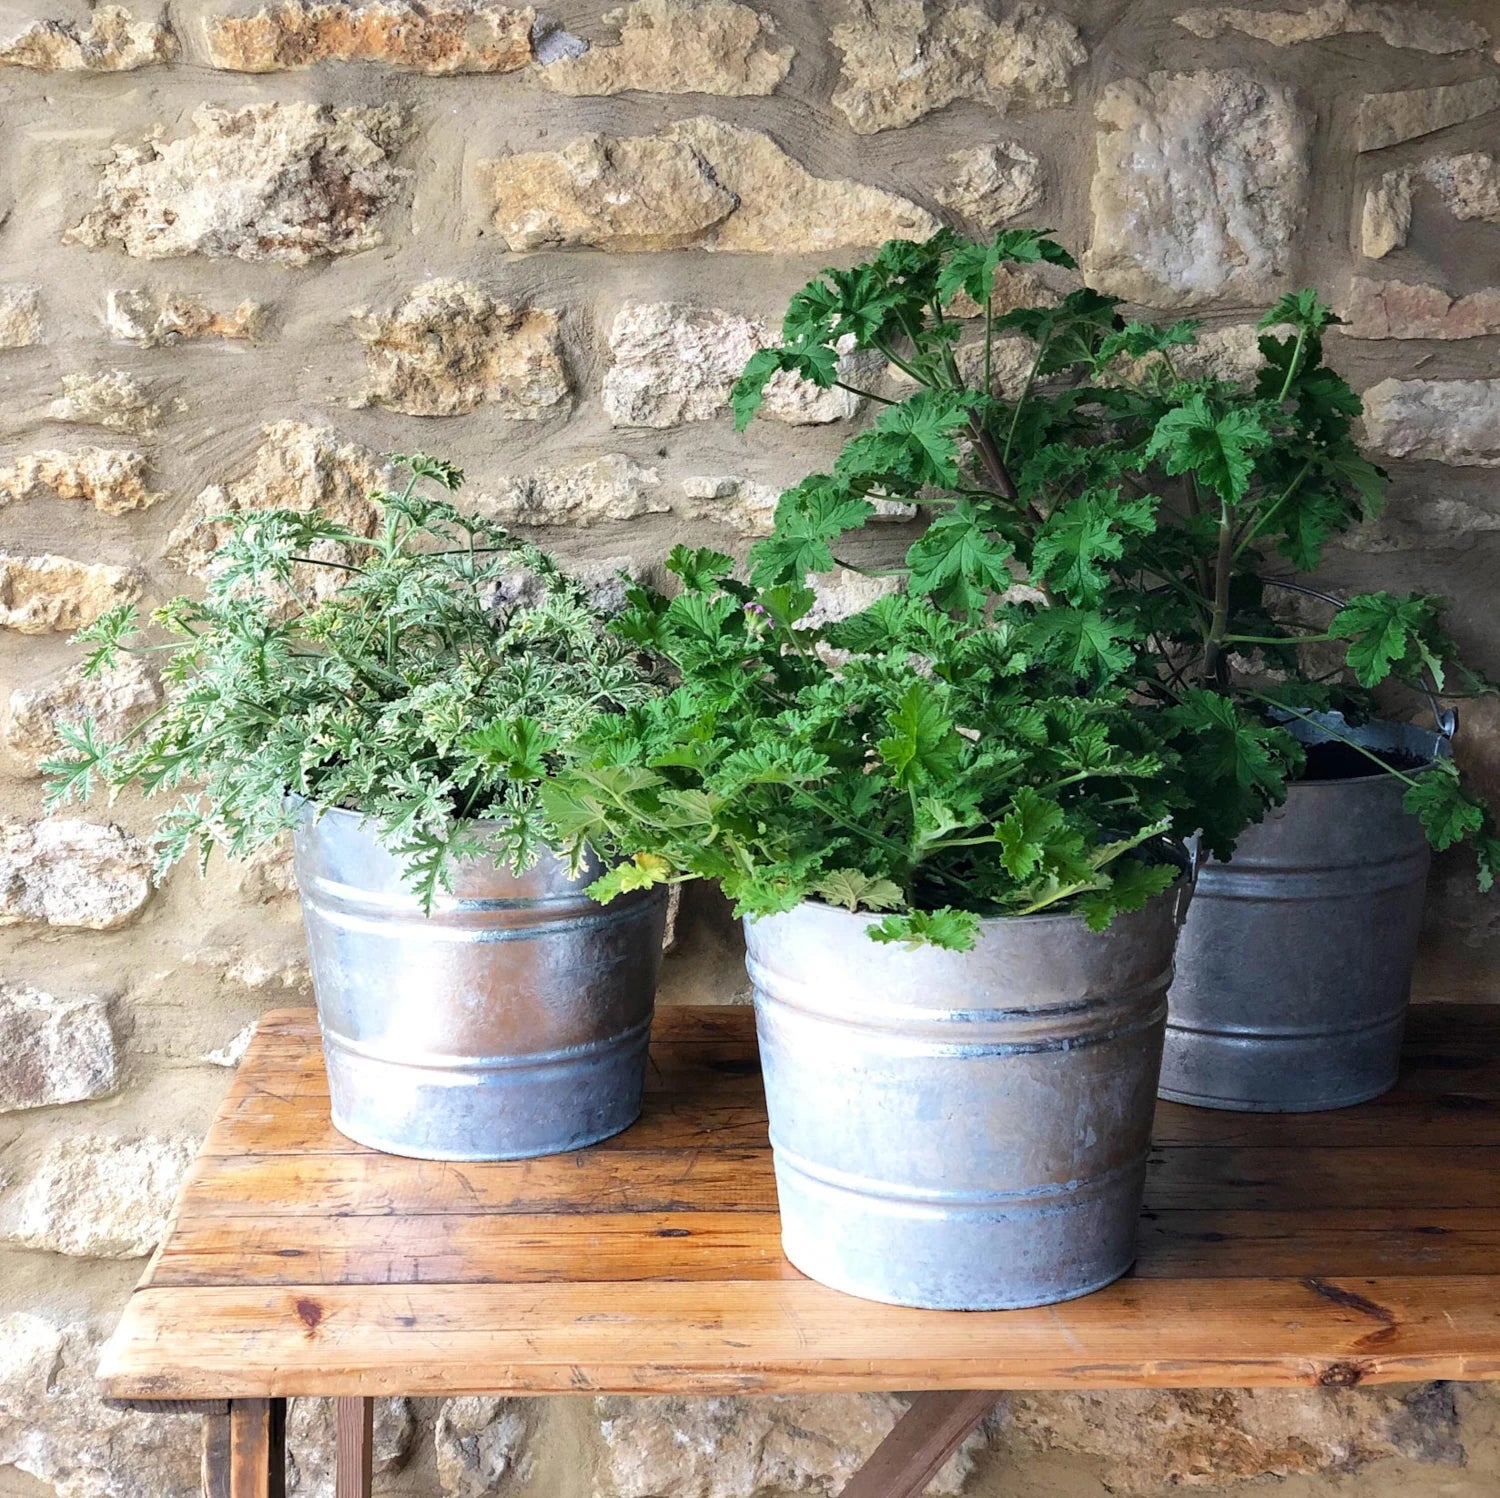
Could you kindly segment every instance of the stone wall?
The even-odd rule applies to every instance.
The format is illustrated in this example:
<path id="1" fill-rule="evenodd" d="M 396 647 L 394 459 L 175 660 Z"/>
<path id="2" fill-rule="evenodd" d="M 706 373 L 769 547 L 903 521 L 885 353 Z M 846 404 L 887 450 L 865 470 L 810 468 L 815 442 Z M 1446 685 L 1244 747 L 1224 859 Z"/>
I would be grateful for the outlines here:
<path id="1" fill-rule="evenodd" d="M 1500 512 L 1492 473 L 1500 461 L 1500 7 L 1492 0 L 1005 0 L 947 5 L 911 0 L 635 0 L 621 8 L 559 0 L 555 14 L 477 0 L 193 0 L 5 1 L 0 8 L 0 1012 L 0 1495 L 171 1498 L 196 1490 L 192 1424 L 104 1411 L 89 1388 L 93 1353 L 158 1233 L 164 1209 L 257 1013 L 308 996 L 295 901 L 282 860 L 149 886 L 137 803 L 42 818 L 36 762 L 84 710 L 122 727 L 152 709 L 159 689 L 144 670 L 83 683 L 66 635 L 119 598 L 165 598 L 202 576 L 212 515 L 233 507 L 356 503 L 391 450 L 424 447 L 464 465 L 472 504 L 527 529 L 585 569 L 648 568 L 681 538 L 735 546 L 764 528 L 778 489 L 830 455 L 861 415 L 853 398 L 783 383 L 750 433 L 737 437 L 725 413 L 728 384 L 809 273 L 936 224 L 1047 223 L 1079 251 L 1095 284 L 1157 310 L 1205 315 L 1216 367 L 1244 371 L 1256 358 L 1247 323 L 1279 289 L 1313 282 L 1349 319 L 1331 357 L 1368 396 L 1368 434 L 1396 475 L 1389 511 L 1331 556 L 1334 579 L 1447 592 L 1453 629 L 1479 666 L 1500 675 Z M 1285 1494 L 1493 1493 L 1500 1474 L 1496 1400 L 1460 1388 L 1379 1392 L 1013 1397 L 934 1490 L 1100 1495 L 1286 1474 Z M 411 1494 L 722 1498 L 829 1492 L 895 1417 L 884 1397 L 688 1402 L 464 1400 L 381 1409 L 382 1484 Z M 1500 966 L 1500 906 L 1476 901 L 1462 862 L 1438 864 L 1423 989 L 1481 999 Z M 666 1000 L 744 997 L 733 924 L 702 892 L 689 899 Z M 303 1406 L 297 1495 L 329 1494 L 326 1409 Z M 1500 714 L 1469 709 L 1465 754 L 1499 783 Z"/>

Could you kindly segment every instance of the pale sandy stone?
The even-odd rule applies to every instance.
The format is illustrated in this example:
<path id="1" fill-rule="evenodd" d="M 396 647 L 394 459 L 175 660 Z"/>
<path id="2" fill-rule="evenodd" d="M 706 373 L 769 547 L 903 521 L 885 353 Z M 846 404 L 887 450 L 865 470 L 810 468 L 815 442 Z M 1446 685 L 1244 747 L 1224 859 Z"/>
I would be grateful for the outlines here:
<path id="1" fill-rule="evenodd" d="M 624 252 L 696 247 L 743 252 L 799 253 L 877 244 L 891 237 L 925 237 L 937 228 L 937 220 L 909 200 L 858 182 L 814 177 L 765 134 L 706 118 L 681 121 L 652 136 L 624 137 L 593 135 L 573 139 L 557 150 L 515 154 L 489 164 L 497 228 L 511 250 L 589 246 Z"/>
<path id="2" fill-rule="evenodd" d="M 106 302 L 106 325 L 111 336 L 146 348 L 207 339 L 234 341 L 255 341 L 262 331 L 267 310 L 259 303 L 246 299 L 230 310 L 217 310 L 195 295 L 183 293 L 160 294 L 144 288 L 116 288 L 109 291 Z"/>
<path id="3" fill-rule="evenodd" d="M 0 288 L 0 349 L 16 349 L 36 346 L 42 342 L 41 296 L 39 287 L 32 285 L 8 285 Z"/>
<path id="4" fill-rule="evenodd" d="M 778 340 L 764 321 L 713 308 L 667 303 L 627 303 L 615 317 L 609 340 L 612 362 L 603 382 L 603 406 L 612 425 L 663 428 L 716 417 L 728 410 L 730 390 L 753 352 Z M 836 386 L 824 390 L 787 371 L 778 371 L 766 384 L 760 415 L 792 425 L 822 424 L 851 418 L 859 409 L 860 397 Z M 879 362 L 867 353 L 847 352 L 839 360 L 840 377 L 855 386 L 878 373 Z"/>
<path id="5" fill-rule="evenodd" d="M 1366 189 L 1361 216 L 1361 251 L 1366 258 L 1379 259 L 1405 245 L 1410 231 L 1412 212 L 1412 182 L 1410 172 L 1399 170 L 1385 173 Z"/>
<path id="6" fill-rule="evenodd" d="M 155 431 L 161 420 L 161 408 L 152 397 L 150 387 L 127 371 L 117 369 L 98 373 L 63 376 L 63 395 L 52 404 L 48 413 L 51 420 L 63 423 L 99 426 L 108 430 L 140 435 Z"/>
<path id="7" fill-rule="evenodd" d="M 1063 292 L 1054 281 L 1062 277 L 1076 283 L 1078 273 L 1048 266 L 1048 274 L 1055 278 L 1051 282 L 1038 272 L 1015 265 L 1002 264 L 997 267 L 991 286 L 989 302 L 996 317 L 1019 307 L 1055 307 L 1062 302 Z M 982 317 L 984 308 L 961 290 L 947 305 L 948 315 L 960 318 Z"/>
<path id="8" fill-rule="evenodd" d="M 904 1401 L 892 1394 L 827 1394 L 741 1398 L 595 1398 L 594 1403 L 602 1445 L 598 1498 L 779 1498 L 785 1494 L 808 1494 L 826 1498 L 838 1493 L 904 1411 Z M 924 1490 L 931 1495 L 957 1495 L 971 1470 L 979 1439 L 971 1436 Z"/>
<path id="9" fill-rule="evenodd" d="M 902 126 L 958 100 L 970 98 L 1004 113 L 1053 107 L 1071 101 L 1071 73 L 1088 57 L 1076 26 L 1065 17 L 1028 0 L 1010 6 L 1000 18 L 981 4 L 920 0 L 852 0 L 845 20 L 832 30 L 832 42 L 842 55 L 840 79 L 831 99 L 857 133 L 871 133 Z"/>
<path id="10" fill-rule="evenodd" d="M 1325 1390 L 1314 1399 L 1298 1389 L 1069 1392 L 1006 1395 L 999 1407 L 995 1440 L 1007 1449 L 1084 1454 L 1105 1462 L 1104 1480 L 1109 1491 L 1135 1495 L 1268 1475 L 1353 1473 L 1372 1461 L 1398 1456 L 1417 1461 L 1456 1464 L 1464 1460 L 1453 1393 L 1447 1384 L 1426 1384 L 1411 1390 Z"/>
<path id="11" fill-rule="evenodd" d="M 1352 277 L 1344 311 L 1346 336 L 1367 339 L 1413 338 L 1434 339 L 1459 339 L 1500 334 L 1500 289 L 1491 288 L 1456 298 L 1435 285 Z"/>
<path id="12" fill-rule="evenodd" d="M 1208 7 L 1189 11 L 1176 18 L 1176 23 L 1199 37 L 1214 40 L 1232 30 L 1281 47 L 1347 34 L 1373 34 L 1392 47 L 1443 55 L 1484 47 L 1489 35 L 1479 23 L 1441 14 L 1418 0 L 1317 0 L 1303 8 L 1262 10 L 1239 6 Z"/>
<path id="13" fill-rule="evenodd" d="M 103 5 L 91 10 L 87 24 L 75 24 L 59 20 L 36 21 L 8 42 L 0 43 L 0 66 L 16 66 L 46 72 L 123 72 L 170 62 L 177 53 L 176 39 L 163 20 L 135 17 L 128 9 L 115 5 Z"/>
<path id="14" fill-rule="evenodd" d="M 684 477 L 682 484 L 689 518 L 727 526 L 746 536 L 764 536 L 770 533 L 776 508 L 782 492 L 780 487 L 733 475 L 704 475 Z"/>
<path id="15" fill-rule="evenodd" d="M 1094 285 L 1133 301 L 1174 309 L 1228 296 L 1243 301 L 1268 300 L 1282 288 L 1306 204 L 1310 119 L 1289 90 L 1237 70 L 1150 74 L 1149 78 L 1109 84 L 1095 112 L 1101 124 L 1091 198 L 1094 228 L 1085 267 Z"/>
<path id="16" fill-rule="evenodd" d="M 114 1407 L 103 1403 L 95 1376 L 101 1348 L 97 1331 L 80 1323 L 55 1322 L 27 1311 L 0 1318 L 0 1468 L 18 1471 L 37 1482 L 21 1481 L 23 1493 L 55 1492 L 58 1498 L 191 1498 L 199 1492 L 201 1425 L 197 1420 Z"/>
<path id="17" fill-rule="evenodd" d="M 1042 199 L 1044 185 L 1040 158 L 1015 142 L 1002 142 L 955 151 L 945 159 L 946 178 L 933 189 L 936 200 L 991 233 L 1003 223 L 1035 208 Z"/>
<path id="18" fill-rule="evenodd" d="M 526 1476 L 531 1466 L 526 1446 L 529 1430 L 523 1401 L 479 1396 L 466 1396 L 445 1401 L 439 1411 L 434 1432 L 438 1482 L 445 1498 L 488 1498 Z"/>
<path id="19" fill-rule="evenodd" d="M 416 416 L 446 416 L 493 405 L 497 414 L 515 419 L 540 419 L 569 401 L 570 390 L 556 310 L 514 306 L 494 300 L 476 283 L 440 278 L 415 287 L 388 315 L 362 310 L 354 314 L 355 333 L 364 342 L 370 383 L 361 401 Z"/>
<path id="20" fill-rule="evenodd" d="M 164 493 L 150 490 L 146 481 L 150 463 L 145 454 L 135 450 L 86 447 L 77 451 L 45 450 L 22 455 L 8 464 L 0 464 L 0 506 L 9 501 L 47 497 L 85 501 L 104 514 L 119 515 L 146 508 L 166 497 Z"/>
<path id="21" fill-rule="evenodd" d="M 576 466 L 553 468 L 498 481 L 489 492 L 478 497 L 475 508 L 505 524 L 588 527 L 601 522 L 631 520 L 650 514 L 667 513 L 672 506 L 662 494 L 658 470 L 643 466 L 625 454 L 609 453 Z"/>
<path id="22" fill-rule="evenodd" d="M 25 923 L 94 930 L 112 929 L 127 924 L 151 896 L 151 854 L 144 842 L 114 825 L 53 817 L 31 823 L 0 822 L 0 927 Z"/>
<path id="23" fill-rule="evenodd" d="M 624 555 L 615 555 L 597 559 L 558 558 L 559 564 L 570 578 L 582 585 L 589 605 L 604 616 L 615 616 L 627 606 L 629 588 L 646 580 L 650 570 L 649 565 L 636 558 Z M 530 569 L 518 568 L 490 584 L 485 599 L 486 607 L 497 612 L 538 606 L 545 598 L 546 586 Z M 566 483 L 566 474 L 558 476 Z"/>
<path id="24" fill-rule="evenodd" d="M 816 596 L 816 602 L 802 621 L 803 626 L 813 628 L 847 618 L 868 608 L 884 597 L 902 591 L 903 579 L 899 576 L 870 576 L 841 567 L 826 573 L 809 575 L 808 583 Z"/>
<path id="25" fill-rule="evenodd" d="M 739 207 L 713 229 L 704 246 L 717 251 L 786 254 L 818 253 L 839 248 L 876 246 L 892 238 L 926 239 L 940 227 L 937 218 L 904 197 L 849 179 L 819 179 L 779 147 L 769 136 L 702 116 L 673 125 L 664 132 L 665 137 L 688 144 L 708 163 L 715 181 L 737 196 Z"/>
<path id="26" fill-rule="evenodd" d="M 557 150 L 520 153 L 489 163 L 496 226 L 510 250 L 594 246 L 622 252 L 692 247 L 737 207 L 738 199 L 715 181 L 707 162 L 685 142 L 649 136 L 617 137 L 596 134 L 575 138 Z"/>
<path id="27" fill-rule="evenodd" d="M 1500 530 L 1500 514 L 1452 495 L 1438 493 L 1421 495 L 1395 504 L 1389 501 L 1380 516 L 1365 520 L 1360 526 L 1339 536 L 1335 544 L 1345 549 L 1370 555 L 1413 550 L 1467 550 L 1481 537 Z M 1466 712 L 1465 738 L 1474 732 Z"/>
<path id="28" fill-rule="evenodd" d="M 1176 377 L 1189 380 L 1210 379 L 1242 384 L 1252 380 L 1265 363 L 1258 342 L 1263 336 L 1284 337 L 1293 332 L 1286 324 L 1276 324 L 1263 330 L 1255 323 L 1239 323 L 1200 330 L 1193 343 L 1172 348 L 1170 352 L 1171 368 Z M 1162 365 L 1161 354 L 1151 354 L 1138 359 L 1121 357 L 1113 367 L 1127 380 L 1140 383 L 1152 368 Z"/>
<path id="29" fill-rule="evenodd" d="M 104 1259 L 134 1259 L 150 1254 L 162 1235 L 176 1193 L 196 1150 L 191 1139 L 147 1136 L 136 1139 L 88 1135 L 54 1141 L 0 1212 L 0 1237 L 14 1244 L 73 1257 Z"/>
<path id="30" fill-rule="evenodd" d="M 0 626 L 26 634 L 76 631 L 117 605 L 134 601 L 141 595 L 143 580 L 137 570 L 102 564 L 90 564 L 54 554 L 15 555 L 0 551 Z"/>
<path id="31" fill-rule="evenodd" d="M 119 1082 L 119 1056 L 106 999 L 99 997 L 60 998 L 28 986 L 0 981 L 0 1113 L 79 1102 L 112 1094 Z"/>
<path id="32" fill-rule="evenodd" d="M 335 1498 L 336 1456 L 335 1403 L 332 1399 L 298 1398 L 289 1401 L 287 1420 L 287 1447 L 288 1469 L 287 1498 Z M 383 1474 L 401 1470 L 409 1457 L 417 1437 L 417 1421 L 409 1399 L 387 1397 L 374 1400 L 373 1437 L 373 1473 Z"/>
<path id="33" fill-rule="evenodd" d="M 228 1070 L 236 1069 L 243 1058 L 258 1027 L 258 1022 L 252 1021 L 245 1025 L 223 1045 L 201 1055 L 199 1059 L 205 1064 Z"/>
<path id="34" fill-rule="evenodd" d="M 272 509 L 319 510 L 336 524 L 365 536 L 374 534 L 380 515 L 369 495 L 388 486 L 389 470 L 379 456 L 360 446 L 343 442 L 329 429 L 288 421 L 266 425 L 252 464 L 235 478 L 205 488 L 167 539 L 166 559 L 195 576 L 207 579 L 214 575 L 213 553 L 228 535 L 228 524 L 212 517 Z M 339 589 L 343 576 L 335 567 L 300 566 L 294 570 L 294 585 L 313 596 L 325 597 Z M 311 551 L 319 560 L 347 564 L 352 560 L 347 547 L 319 541 Z"/>
<path id="35" fill-rule="evenodd" d="M 513 7 L 484 0 L 438 0 L 428 5 L 405 0 L 368 0 L 354 5 L 337 0 L 283 0 L 246 16 L 215 15 L 206 23 L 210 60 L 219 69 L 255 73 L 305 68 L 321 62 L 372 62 L 427 75 L 510 72 L 526 66 L 532 59 L 531 33 L 537 17 L 532 6 Z"/>
<path id="36" fill-rule="evenodd" d="M 1357 112 L 1353 145 L 1360 152 L 1381 149 L 1417 138 L 1488 113 L 1500 106 L 1500 78 L 1487 77 L 1461 83 L 1427 88 L 1364 95 Z"/>
<path id="37" fill-rule="evenodd" d="M 547 87 L 571 95 L 604 95 L 635 91 L 669 94 L 698 93 L 726 96 L 770 95 L 786 76 L 794 54 L 792 46 L 777 43 L 775 22 L 766 14 L 732 0 L 639 0 L 604 15 L 604 24 L 615 29 L 616 40 L 594 45 L 576 56 L 565 56 L 539 69 L 538 78 Z"/>
<path id="38" fill-rule="evenodd" d="M 29 774 L 40 774 L 40 763 L 65 750 L 61 729 L 92 721 L 101 741 L 116 740 L 162 703 L 160 684 L 150 667 L 137 657 L 121 656 L 115 664 L 89 676 L 81 663 L 34 687 L 15 688 L 9 695 L 0 734 Z"/>
<path id="39" fill-rule="evenodd" d="M 1369 444 L 1378 451 L 1394 457 L 1410 457 L 1461 466 L 1500 467 L 1500 379 L 1406 380 L 1386 379 L 1364 393 L 1364 425 Z"/>
<path id="40" fill-rule="evenodd" d="M 258 849 L 248 857 L 233 864 L 233 876 L 237 889 L 248 899 L 261 904 L 271 903 L 297 894 L 294 851 L 290 833 L 283 833 L 272 842 Z"/>
<path id="41" fill-rule="evenodd" d="M 136 258 L 155 259 L 191 254 L 306 265 L 317 259 L 366 250 L 382 242 L 379 216 L 402 190 L 407 174 L 392 163 L 405 134 L 402 111 L 394 105 L 340 110 L 300 102 L 266 103 L 230 110 L 205 106 L 193 112 L 191 132 L 169 141 L 156 134 L 138 146 L 117 144 L 101 175 L 97 207 L 63 236 L 65 242 L 120 247 Z"/>
<path id="42" fill-rule="evenodd" d="M 1449 211 L 1457 218 L 1464 221 L 1477 220 L 1500 224 L 1500 163 L 1494 155 L 1486 152 L 1470 152 L 1434 158 L 1423 165 L 1422 176 L 1436 188 Z"/>

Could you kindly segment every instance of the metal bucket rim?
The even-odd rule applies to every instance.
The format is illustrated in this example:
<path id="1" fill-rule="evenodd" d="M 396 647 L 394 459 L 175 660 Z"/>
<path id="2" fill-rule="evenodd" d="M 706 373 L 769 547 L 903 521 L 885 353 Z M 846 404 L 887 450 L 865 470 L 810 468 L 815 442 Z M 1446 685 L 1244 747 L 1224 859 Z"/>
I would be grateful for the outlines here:
<path id="1" fill-rule="evenodd" d="M 1437 729 L 1427 729 L 1416 723 L 1393 719 L 1373 718 L 1360 725 L 1351 725 L 1340 711 L 1309 713 L 1302 719 L 1294 719 L 1282 725 L 1297 738 L 1297 729 L 1311 720 L 1311 727 L 1319 727 L 1319 721 L 1336 720 L 1339 728 L 1355 733 L 1375 731 L 1398 737 L 1413 733 L 1432 741 L 1430 751 L 1424 763 L 1401 773 L 1417 775 L 1429 772 L 1440 760 L 1453 757 L 1452 740 Z M 1340 788 L 1363 784 L 1384 785 L 1401 776 L 1394 770 L 1384 769 L 1368 774 L 1310 780 L 1295 778 L 1288 781 L 1288 787 L 1302 794 L 1320 790 Z M 1337 737 L 1331 734 L 1327 738 L 1315 739 L 1314 743 L 1340 742 Z M 1380 748 L 1377 743 L 1367 747 Z"/>
<path id="2" fill-rule="evenodd" d="M 1086 918 L 1078 911 L 979 917 L 981 931 L 1011 929 L 1022 922 L 1029 928 L 1039 925 L 1071 923 L 1086 926 Z M 865 926 L 881 922 L 889 912 L 853 911 L 815 899 L 809 898 L 798 902 L 794 910 L 809 908 L 848 918 Z M 1137 911 L 1120 913 L 1124 915 L 1142 914 L 1159 902 L 1175 900 L 1181 895 L 1185 881 L 1192 881 L 1192 871 L 1183 868 L 1175 881 L 1163 891 L 1152 897 Z M 768 916 L 748 916 L 744 918 L 747 924 L 776 918 L 775 914 Z"/>
<path id="3" fill-rule="evenodd" d="M 303 818 L 316 822 L 328 817 L 351 820 L 362 826 L 380 826 L 379 818 L 369 812 L 335 805 L 315 799 L 299 792 L 288 792 L 285 798 L 289 808 Z M 452 818 L 454 824 L 498 829 L 506 825 L 506 819 L 486 818 Z"/>

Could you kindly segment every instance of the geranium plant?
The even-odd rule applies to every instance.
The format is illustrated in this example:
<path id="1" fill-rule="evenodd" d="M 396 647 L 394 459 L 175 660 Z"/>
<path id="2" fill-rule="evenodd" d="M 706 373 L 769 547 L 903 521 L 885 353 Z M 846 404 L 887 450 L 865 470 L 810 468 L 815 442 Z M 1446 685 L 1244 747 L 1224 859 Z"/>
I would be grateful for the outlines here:
<path id="1" fill-rule="evenodd" d="M 88 795 L 96 783 L 176 796 L 157 826 L 158 865 L 164 870 L 194 846 L 203 861 L 216 846 L 239 858 L 265 846 L 295 821 L 298 801 L 363 813 L 428 908 L 459 859 L 484 854 L 523 870 L 548 843 L 536 787 L 570 738 L 598 714 L 642 705 L 656 689 L 632 645 L 605 630 L 583 589 L 537 548 L 418 489 L 421 480 L 455 491 L 463 476 L 449 464 L 420 455 L 395 460 L 410 470 L 403 490 L 371 496 L 369 535 L 316 511 L 271 510 L 219 517 L 227 533 L 214 554 L 204 598 L 175 598 L 142 621 L 133 605 L 114 609 L 80 633 L 93 673 L 124 652 L 144 652 L 162 659 L 164 706 L 118 742 L 102 742 L 91 724 L 62 730 L 69 751 L 46 766 L 52 805 Z"/>
<path id="2" fill-rule="evenodd" d="M 680 684 L 667 695 L 600 719 L 575 744 L 573 764 L 543 789 L 543 804 L 559 837 L 577 850 L 589 845 L 620 861 L 591 888 L 598 899 L 667 880 L 704 876 L 719 881 L 742 915 L 771 915 L 810 897 L 854 910 L 888 912 L 870 930 L 875 938 L 967 948 L 982 917 L 1078 909 L 1096 928 L 1173 884 L 1181 870 L 1162 840 L 1173 817 L 1174 756 L 1164 742 L 1163 717 L 1059 648 L 1047 612 L 1004 603 L 973 617 L 940 608 L 927 597 L 892 595 L 845 621 L 810 627 L 813 591 L 789 582 L 759 588 L 735 579 L 730 556 L 678 548 L 667 563 L 682 585 L 675 598 L 638 588 L 613 629 L 674 666 Z"/>
<path id="3" fill-rule="evenodd" d="M 1125 322 L 1115 299 L 1081 288 L 1051 305 L 994 310 L 991 293 L 1000 266 L 1075 262 L 1039 231 L 1011 230 L 978 244 L 944 231 L 924 244 L 893 240 L 865 265 L 825 272 L 792 298 L 779 346 L 755 354 L 733 393 L 741 426 L 755 414 L 767 379 L 785 369 L 824 387 L 836 380 L 839 349 L 877 350 L 913 387 L 903 399 L 864 391 L 880 408 L 871 426 L 847 443 L 830 472 L 815 474 L 782 496 L 773 536 L 754 551 L 752 580 L 767 587 L 833 568 L 840 539 L 870 518 L 875 500 L 914 502 L 932 512 L 930 527 L 904 558 L 907 590 L 961 619 L 987 618 L 999 593 L 1024 576 L 1039 602 L 1034 628 L 1041 660 L 1160 704 L 1178 758 L 1182 808 L 1196 818 L 1209 850 L 1227 857 L 1241 828 L 1283 797 L 1305 754 L 1283 723 L 1329 707 L 1367 713 L 1369 690 L 1392 678 L 1455 696 L 1488 688 L 1456 662 L 1435 597 L 1370 593 L 1334 601 L 1323 631 L 1294 622 L 1271 596 L 1312 592 L 1292 574 L 1316 569 L 1326 540 L 1379 509 L 1386 476 L 1360 453 L 1351 430 L 1361 404 L 1346 382 L 1322 362 L 1322 332 L 1336 318 L 1310 291 L 1286 297 L 1261 320 L 1263 367 L 1248 385 L 1193 372 L 1199 325 Z M 1500 862 L 1492 819 L 1447 760 L 1408 780 L 1408 802 L 1438 849 L 1472 837 L 1486 888 Z M 1014 400 L 994 389 L 997 338 L 1029 338 L 1033 356 Z M 1308 673 L 1302 646 L 1339 641 L 1352 685 Z M 982 338 L 970 347 L 955 306 L 983 312 Z"/>

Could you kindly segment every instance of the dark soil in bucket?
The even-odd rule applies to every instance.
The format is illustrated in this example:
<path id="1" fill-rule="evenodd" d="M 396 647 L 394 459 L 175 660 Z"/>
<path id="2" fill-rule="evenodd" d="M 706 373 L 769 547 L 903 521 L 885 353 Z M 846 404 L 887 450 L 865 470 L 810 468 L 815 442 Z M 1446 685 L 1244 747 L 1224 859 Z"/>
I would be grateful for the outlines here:
<path id="1" fill-rule="evenodd" d="M 1350 745 L 1337 741 L 1306 745 L 1306 764 L 1298 779 L 1302 782 L 1311 782 L 1360 778 L 1382 774 L 1388 769 L 1410 772 L 1426 768 L 1431 761 L 1419 755 L 1395 749 L 1374 750 L 1380 763 Z"/>

